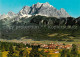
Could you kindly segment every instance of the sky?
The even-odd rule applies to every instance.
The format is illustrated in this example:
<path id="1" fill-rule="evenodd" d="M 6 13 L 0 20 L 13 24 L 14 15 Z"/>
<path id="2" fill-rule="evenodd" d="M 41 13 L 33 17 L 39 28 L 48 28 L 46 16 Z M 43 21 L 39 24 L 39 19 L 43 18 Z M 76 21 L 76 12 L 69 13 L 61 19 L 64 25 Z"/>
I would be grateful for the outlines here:
<path id="1" fill-rule="evenodd" d="M 79 17 L 80 15 L 80 0 L 0 0 L 0 14 L 6 14 L 10 11 L 15 12 L 13 13 L 18 13 L 23 7 L 27 5 L 28 6 L 30 6 L 37 3 L 38 2 L 43 3 L 48 2 L 52 5 L 59 10 L 61 9 L 59 8 L 64 8 L 69 14 L 70 15 L 73 17 Z"/>

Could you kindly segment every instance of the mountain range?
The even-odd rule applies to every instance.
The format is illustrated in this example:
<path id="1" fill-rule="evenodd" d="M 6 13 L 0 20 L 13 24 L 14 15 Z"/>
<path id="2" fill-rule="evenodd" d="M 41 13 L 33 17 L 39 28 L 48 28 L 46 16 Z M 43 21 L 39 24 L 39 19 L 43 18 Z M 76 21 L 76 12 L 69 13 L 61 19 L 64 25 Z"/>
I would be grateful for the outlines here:
<path id="1" fill-rule="evenodd" d="M 0 19 L 9 18 L 14 18 L 18 19 L 24 17 L 30 17 L 34 15 L 38 15 L 50 17 L 58 17 L 56 18 L 65 17 L 70 17 L 70 16 L 66 11 L 64 8 L 62 8 L 59 10 L 58 10 L 47 2 L 45 3 L 39 3 L 39 2 L 36 4 L 31 5 L 33 6 L 25 6 L 16 14 L 10 11 L 11 12 L 7 12 L 9 13 L 7 14 L 0 15 Z M 15 8 L 15 10 L 16 10 L 16 9 Z"/>

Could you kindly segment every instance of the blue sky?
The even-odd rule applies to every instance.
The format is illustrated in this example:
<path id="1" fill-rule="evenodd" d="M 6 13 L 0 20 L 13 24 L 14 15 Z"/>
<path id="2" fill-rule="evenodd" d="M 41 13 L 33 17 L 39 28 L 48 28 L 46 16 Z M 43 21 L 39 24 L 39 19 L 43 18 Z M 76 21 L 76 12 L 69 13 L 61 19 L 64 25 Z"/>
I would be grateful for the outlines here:
<path id="1" fill-rule="evenodd" d="M 64 8 L 71 16 L 76 17 L 80 16 L 80 0 L 0 0 L 0 14 L 6 14 L 10 11 L 12 11 L 16 13 L 18 13 L 23 7 L 24 6 L 28 5 L 29 6 L 33 5 L 31 4 L 36 4 L 38 2 L 43 3 L 48 2 L 52 5 L 59 10 L 60 8 Z"/>

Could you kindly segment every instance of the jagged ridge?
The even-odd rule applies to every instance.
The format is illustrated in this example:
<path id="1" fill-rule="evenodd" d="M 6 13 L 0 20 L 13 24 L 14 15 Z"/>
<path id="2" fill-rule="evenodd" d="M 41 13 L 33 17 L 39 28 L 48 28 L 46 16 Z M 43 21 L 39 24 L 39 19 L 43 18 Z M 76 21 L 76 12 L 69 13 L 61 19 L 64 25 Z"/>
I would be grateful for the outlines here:
<path id="1" fill-rule="evenodd" d="M 16 16 L 21 18 L 22 17 L 27 17 L 25 16 L 30 17 L 33 15 L 38 15 L 50 17 L 70 17 L 70 15 L 64 10 L 66 9 L 60 8 L 62 9 L 58 10 L 47 2 L 45 3 L 40 3 L 38 2 L 37 4 L 33 4 L 31 7 L 27 6 L 24 6 L 21 10 L 21 12 L 20 10 L 18 14 L 14 14 L 13 12 L 10 12 L 6 15 L 4 14 L 0 16 L 0 19 L 3 19 L 8 17 L 11 18 Z"/>

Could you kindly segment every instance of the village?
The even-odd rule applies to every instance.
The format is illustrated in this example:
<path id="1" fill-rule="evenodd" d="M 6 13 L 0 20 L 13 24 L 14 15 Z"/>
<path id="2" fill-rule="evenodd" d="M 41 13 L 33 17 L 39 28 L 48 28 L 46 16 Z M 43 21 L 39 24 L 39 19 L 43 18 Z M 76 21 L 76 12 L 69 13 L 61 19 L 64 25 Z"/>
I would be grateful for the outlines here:
<path id="1" fill-rule="evenodd" d="M 40 54 L 40 56 L 46 55 L 45 56 L 48 56 L 48 57 L 60 57 L 62 53 L 63 54 L 62 52 L 67 50 L 68 51 L 68 50 L 72 50 L 73 49 L 73 44 L 68 44 L 68 43 L 61 43 L 61 42 L 51 42 L 47 44 L 46 43 L 30 43 L 30 42 L 20 41 L 19 43 L 17 40 L 16 43 L 13 42 L 3 42 L 1 41 L 1 46 L 3 47 L 1 48 L 1 54 L 2 54 L 1 56 L 6 57 L 9 55 L 9 52 L 12 52 L 12 49 L 14 53 L 12 54 L 13 56 L 15 55 L 16 56 L 18 57 L 18 56 L 23 56 L 19 54 L 25 54 L 25 53 L 28 54 L 28 56 L 32 53 L 34 55 L 34 51 L 36 53 L 36 52 L 41 52 L 41 53 L 37 53 L 37 54 Z M 78 49 L 78 54 L 80 54 L 80 49 Z M 12 47 L 10 46 L 9 45 L 12 45 Z M 6 46 L 7 44 L 8 46 Z M 5 49 L 4 47 L 6 47 Z M 27 56 L 26 54 L 25 56 Z M 23 53 L 20 53 L 23 52 Z M 7 47 L 9 47 L 7 48 Z M 8 48 L 10 48 L 8 49 Z M 78 47 L 77 47 L 78 48 Z M 11 50 L 11 51 L 10 51 Z M 26 52 L 27 52 L 27 53 Z M 33 53 L 32 52 L 33 52 Z M 67 52 L 66 52 L 67 53 Z M 43 53 L 43 54 L 42 54 Z M 5 54 L 5 55 L 4 55 Z"/>
<path id="2" fill-rule="evenodd" d="M 63 49 L 71 49 L 72 48 L 72 44 L 68 44 L 60 43 L 51 43 L 47 44 L 39 43 L 32 43 L 20 42 L 22 43 L 26 45 L 26 44 L 32 46 L 39 46 L 39 50 L 40 50 L 44 49 L 45 51 L 43 52 L 47 53 L 49 52 L 52 53 L 60 53 L 60 50 Z M 27 47 L 25 48 L 30 50 L 30 47 Z"/>

